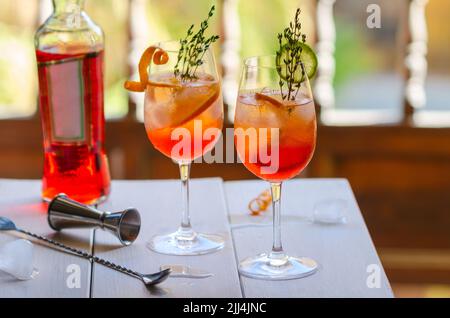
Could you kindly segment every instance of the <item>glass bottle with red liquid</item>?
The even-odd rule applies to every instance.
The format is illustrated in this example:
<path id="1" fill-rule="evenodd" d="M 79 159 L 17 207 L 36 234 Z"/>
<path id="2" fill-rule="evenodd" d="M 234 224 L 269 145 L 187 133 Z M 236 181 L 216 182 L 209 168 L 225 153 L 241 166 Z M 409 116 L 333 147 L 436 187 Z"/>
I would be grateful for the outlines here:
<path id="1" fill-rule="evenodd" d="M 104 86 L 103 82 L 104 62 L 104 39 L 102 30 L 84 12 L 84 0 L 53 0 L 54 12 L 38 30 L 35 36 L 35 42 L 39 79 L 39 104 L 43 131 L 44 157 L 44 168 L 42 196 L 44 200 L 50 200 L 59 193 L 63 193 L 80 202 L 91 204 L 98 203 L 108 195 L 110 190 L 110 177 L 107 157 L 104 150 L 105 127 L 104 110 Z"/>

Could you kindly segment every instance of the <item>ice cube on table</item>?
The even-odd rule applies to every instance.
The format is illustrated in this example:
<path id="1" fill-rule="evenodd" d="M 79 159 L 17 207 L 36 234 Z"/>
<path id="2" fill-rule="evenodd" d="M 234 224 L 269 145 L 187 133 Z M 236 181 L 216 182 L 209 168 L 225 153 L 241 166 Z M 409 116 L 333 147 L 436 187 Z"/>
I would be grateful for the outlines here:
<path id="1" fill-rule="evenodd" d="M 0 271 L 8 274 L 14 277 L 19 280 L 29 280 L 34 278 L 38 273 L 37 269 L 33 268 L 33 258 L 34 250 L 33 245 L 30 241 L 23 239 L 20 239 L 0 245 Z"/>
<path id="2" fill-rule="evenodd" d="M 313 210 L 312 222 L 322 224 L 341 224 L 346 223 L 346 218 L 345 216 L 347 212 L 348 206 L 346 201 L 342 199 L 330 199 L 332 200 L 327 200 L 316 203 Z"/>

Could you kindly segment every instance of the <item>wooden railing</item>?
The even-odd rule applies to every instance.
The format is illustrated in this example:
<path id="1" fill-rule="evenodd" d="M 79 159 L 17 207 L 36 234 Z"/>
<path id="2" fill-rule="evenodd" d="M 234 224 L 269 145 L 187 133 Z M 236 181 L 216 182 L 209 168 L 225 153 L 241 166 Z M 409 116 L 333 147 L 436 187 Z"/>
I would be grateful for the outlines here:
<path id="1" fill-rule="evenodd" d="M 426 104 L 425 84 L 427 71 L 427 30 L 425 10 L 428 0 L 403 0 L 404 8 L 407 13 L 399 19 L 399 29 L 405 31 L 404 41 L 403 45 L 405 54 L 404 59 L 404 96 L 403 111 L 400 118 L 390 112 L 383 114 L 383 110 L 368 110 L 361 106 L 361 109 L 348 111 L 336 109 L 335 100 L 335 91 L 333 85 L 335 70 L 335 54 L 336 31 L 333 8 L 337 0 L 315 0 L 316 6 L 316 36 L 317 41 L 315 45 L 319 61 L 318 73 L 314 83 L 314 93 L 316 102 L 319 106 L 323 125 L 332 125 L 401 124 L 425 126 L 431 123 L 420 119 L 429 117 L 420 115 L 427 113 Z M 224 40 L 222 61 L 224 70 L 224 76 L 225 100 L 230 107 L 229 119 L 233 118 L 233 107 L 236 96 L 238 74 L 239 56 L 238 52 L 240 43 L 239 32 L 239 16 L 237 12 L 238 0 L 222 0 Z M 450 116 L 450 109 L 444 118 Z M 444 126 L 450 126 L 450 119 L 449 121 Z M 442 117 L 442 113 L 438 115 Z"/>
<path id="2" fill-rule="evenodd" d="M 399 30 L 403 30 L 404 36 L 398 39 L 404 39 L 403 45 L 404 57 L 404 87 L 401 119 L 391 113 L 384 114 L 382 110 L 368 110 L 363 107 L 356 110 L 347 111 L 336 108 L 335 90 L 333 84 L 335 72 L 335 55 L 336 29 L 334 19 L 334 6 L 337 0 L 311 0 L 315 5 L 315 47 L 319 61 L 318 72 L 313 85 L 316 104 L 321 114 L 322 124 L 331 126 L 339 125 L 403 124 L 410 125 L 427 126 L 427 118 L 435 119 L 439 116 L 441 126 L 450 126 L 450 110 L 445 114 L 440 113 L 436 116 L 427 116 L 425 84 L 427 72 L 427 27 L 425 11 L 428 0 L 402 0 L 405 13 L 399 20 Z M 222 48 L 220 60 L 223 72 L 223 89 L 225 102 L 228 106 L 228 119 L 232 123 L 234 115 L 234 106 L 237 93 L 241 62 L 240 57 L 241 36 L 240 19 L 238 12 L 238 7 L 241 0 L 218 0 L 219 12 L 221 16 Z M 129 49 L 130 54 L 129 65 L 130 73 L 136 70 L 139 54 L 151 40 L 148 33 L 149 28 L 145 8 L 146 0 L 129 0 Z M 142 101 L 131 94 L 127 118 L 142 118 Z M 50 9 L 50 1 L 40 0 L 40 14 L 36 21 L 36 25 L 40 24 L 48 14 Z M 446 125 L 445 119 L 449 119 Z"/>

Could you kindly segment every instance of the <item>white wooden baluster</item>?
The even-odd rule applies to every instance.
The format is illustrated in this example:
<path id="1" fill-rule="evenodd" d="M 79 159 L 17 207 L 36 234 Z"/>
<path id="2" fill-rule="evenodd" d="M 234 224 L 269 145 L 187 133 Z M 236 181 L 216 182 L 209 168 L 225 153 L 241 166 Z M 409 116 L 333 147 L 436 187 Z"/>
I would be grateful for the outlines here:
<path id="1" fill-rule="evenodd" d="M 150 35 L 148 31 L 152 29 L 149 27 L 148 18 L 146 14 L 146 0 L 130 0 L 130 22 L 131 44 L 130 42 L 131 51 L 129 58 L 129 64 L 134 73 L 132 77 L 137 80 L 138 78 L 138 64 L 142 53 L 146 48 L 150 42 Z M 143 121 L 143 99 L 141 94 L 130 92 L 130 97 L 136 106 L 136 116 L 139 121 Z M 130 115 L 134 115 L 131 110 Z"/>
<path id="2" fill-rule="evenodd" d="M 317 0 L 316 24 L 318 41 L 316 46 L 319 63 L 318 66 L 318 74 L 314 86 L 314 91 L 315 97 L 318 103 L 322 108 L 324 110 L 333 108 L 335 104 L 335 97 L 333 85 L 333 81 L 335 73 L 335 58 L 334 58 L 336 34 L 333 12 L 333 6 L 336 0 Z"/>
<path id="3" fill-rule="evenodd" d="M 224 100 L 228 107 L 228 113 L 227 115 L 230 122 L 233 122 L 237 94 L 239 86 L 238 79 L 240 71 L 240 58 L 239 54 L 240 46 L 240 23 L 238 11 L 238 6 L 239 0 L 223 0 L 222 9 L 223 7 L 223 13 L 222 20 L 224 36 L 222 59 L 221 60 L 224 72 L 223 81 L 222 85 L 223 89 Z"/>
<path id="4" fill-rule="evenodd" d="M 408 18 L 409 38 L 409 42 L 407 45 L 406 51 L 405 65 L 408 72 L 408 76 L 405 91 L 406 105 L 405 114 L 410 114 L 416 110 L 424 107 L 426 103 L 426 95 L 424 86 L 427 72 L 427 62 L 426 58 L 427 50 L 427 42 L 428 38 L 425 12 L 425 8 L 428 0 L 409 0 L 409 14 Z"/>

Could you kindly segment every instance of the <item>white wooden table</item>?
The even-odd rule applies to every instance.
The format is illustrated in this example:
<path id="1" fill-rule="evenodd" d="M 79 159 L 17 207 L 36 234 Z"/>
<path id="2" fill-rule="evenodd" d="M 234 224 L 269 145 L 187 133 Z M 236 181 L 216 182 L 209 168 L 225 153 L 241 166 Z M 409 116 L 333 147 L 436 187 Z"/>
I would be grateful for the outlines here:
<path id="1" fill-rule="evenodd" d="M 74 230 L 55 233 L 48 227 L 46 220 L 46 205 L 40 202 L 40 181 L 0 180 L 0 215 L 10 217 L 21 227 L 91 252 L 101 257 L 146 273 L 156 271 L 160 264 L 183 264 L 206 270 L 214 274 L 211 278 L 197 280 L 181 278 L 170 278 L 157 289 L 147 290 L 139 281 L 83 259 L 35 244 L 35 265 L 40 273 L 35 280 L 17 281 L 0 272 L 0 297 L 218 297 L 229 298 L 252 297 L 393 297 L 392 292 L 348 182 L 342 179 L 319 179 L 293 180 L 284 184 L 282 204 L 284 248 L 292 255 L 309 256 L 320 263 L 319 271 L 311 276 L 296 280 L 271 282 L 240 277 L 237 270 L 237 262 L 244 257 L 267 251 L 271 246 L 272 235 L 270 211 L 259 217 L 248 216 L 247 203 L 268 186 L 263 181 L 246 181 L 224 182 L 218 178 L 206 179 L 194 179 L 191 183 L 191 215 L 194 228 L 202 232 L 218 233 L 226 239 L 226 248 L 216 253 L 200 256 L 169 256 L 157 254 L 148 250 L 145 245 L 151 236 L 157 233 L 165 233 L 176 229 L 180 216 L 180 188 L 178 180 L 126 181 L 114 181 L 109 199 L 98 208 L 108 210 L 119 210 L 131 206 L 135 207 L 141 212 L 142 228 L 138 239 L 131 247 L 122 247 L 114 237 L 102 231 Z M 315 204 L 328 199 L 344 199 L 347 203 L 346 215 L 347 223 L 340 225 L 318 225 L 308 220 Z M 67 281 L 73 278 L 73 272 L 67 271 L 75 266 L 80 269 L 80 285 L 75 287 Z M 0 245 L 17 238 L 13 233 L 0 233 Z M 367 284 L 368 277 L 372 284 Z"/>

